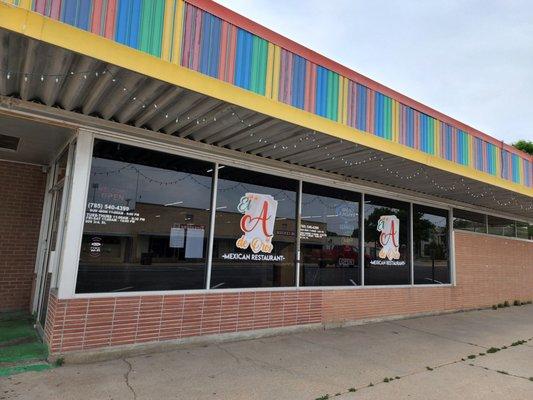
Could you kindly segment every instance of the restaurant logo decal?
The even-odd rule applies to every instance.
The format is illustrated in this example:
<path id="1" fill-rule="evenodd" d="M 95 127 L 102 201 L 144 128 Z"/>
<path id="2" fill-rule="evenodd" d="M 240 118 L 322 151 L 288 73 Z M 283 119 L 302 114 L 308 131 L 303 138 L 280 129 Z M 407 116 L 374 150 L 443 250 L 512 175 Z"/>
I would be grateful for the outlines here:
<path id="1" fill-rule="evenodd" d="M 244 250 L 249 247 L 255 255 L 260 252 L 269 254 L 273 251 L 272 239 L 278 203 L 271 195 L 252 193 L 246 193 L 240 200 L 237 208 L 239 212 L 243 214 L 240 221 L 240 228 L 243 234 L 236 242 L 236 247 Z"/>
<path id="2" fill-rule="evenodd" d="M 373 260 L 370 264 L 377 265 L 405 265 L 405 261 L 400 261 L 399 240 L 400 220 L 394 215 L 382 215 L 377 224 L 377 231 L 380 233 L 379 238 L 379 242 L 382 247 L 377 256 L 382 260 Z"/>

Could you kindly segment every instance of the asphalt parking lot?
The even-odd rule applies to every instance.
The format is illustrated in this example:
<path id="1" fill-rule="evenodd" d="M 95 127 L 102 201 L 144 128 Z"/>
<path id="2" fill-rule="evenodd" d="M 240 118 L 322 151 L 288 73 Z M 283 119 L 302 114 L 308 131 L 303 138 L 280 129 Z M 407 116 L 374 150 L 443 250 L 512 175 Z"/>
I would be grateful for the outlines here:
<path id="1" fill-rule="evenodd" d="M 184 348 L 167 352 L 81 365 L 67 365 L 42 372 L 32 372 L 0 378 L 0 399 L 136 399 L 322 399 L 484 399 L 533 399 L 533 305 L 495 309 L 383 322 L 328 330 L 317 330 L 265 338 Z"/>

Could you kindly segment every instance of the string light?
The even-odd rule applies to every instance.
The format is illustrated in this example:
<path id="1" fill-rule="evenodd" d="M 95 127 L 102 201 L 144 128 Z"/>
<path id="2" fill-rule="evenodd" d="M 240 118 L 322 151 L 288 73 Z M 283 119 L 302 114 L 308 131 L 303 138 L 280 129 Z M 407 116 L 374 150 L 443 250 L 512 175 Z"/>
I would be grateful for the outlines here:
<path id="1" fill-rule="evenodd" d="M 379 168 L 401 181 L 410 181 L 421 178 L 431 183 L 434 188 L 445 193 L 455 192 L 459 189 L 455 183 L 450 186 L 442 185 L 429 175 L 425 167 L 420 167 L 412 173 L 406 175 L 397 170 L 387 167 L 384 162 L 384 158 L 370 150 L 370 156 L 364 159 L 336 155 L 329 152 L 325 155 L 332 160 L 340 159 L 346 167 L 359 166 L 379 160 Z M 133 93 L 107 68 L 102 68 L 95 70 L 71 71 L 61 74 L 32 73 L 0 70 L 0 74 L 5 74 L 7 80 L 20 75 L 26 83 L 35 76 L 44 84 L 50 77 L 56 83 L 69 76 L 82 76 L 85 81 L 89 75 L 98 78 L 102 75 L 111 74 L 113 83 L 118 83 L 124 93 Z M 490 187 L 484 188 L 482 192 L 475 192 L 462 177 L 459 181 L 464 194 L 475 200 L 489 198 L 501 207 L 516 206 L 523 210 L 533 210 L 533 201 L 525 205 L 514 196 L 505 201 L 500 200 Z M 284 151 L 298 148 L 297 142 L 303 145 L 306 142 L 314 143 L 311 148 L 308 143 L 303 147 L 307 150 L 314 148 L 328 150 L 328 145 L 321 144 L 317 132 L 313 130 L 291 145 L 280 145 L 273 143 L 271 148 L 275 149 L 279 147 Z M 231 107 L 231 115 L 241 124 L 250 129 L 249 137 L 255 137 L 253 124 L 240 117 L 235 109 Z M 194 117 L 193 121 L 198 125 L 217 121 L 216 115 L 209 119 L 205 117 L 200 119 Z M 170 116 L 168 112 L 163 112 L 157 103 L 153 103 L 153 109 L 167 120 Z M 133 95 L 130 101 L 139 103 L 144 110 L 148 105 Z M 176 115 L 174 122 L 179 124 L 183 116 L 188 122 L 192 119 L 190 115 L 182 116 Z M 257 142 L 263 144 L 269 144 L 269 139 L 258 136 Z M 337 143 L 342 144 L 344 139 L 340 139 Z M 309 134 L 314 135 L 311 139 Z M 352 144 L 357 147 L 358 143 Z"/>

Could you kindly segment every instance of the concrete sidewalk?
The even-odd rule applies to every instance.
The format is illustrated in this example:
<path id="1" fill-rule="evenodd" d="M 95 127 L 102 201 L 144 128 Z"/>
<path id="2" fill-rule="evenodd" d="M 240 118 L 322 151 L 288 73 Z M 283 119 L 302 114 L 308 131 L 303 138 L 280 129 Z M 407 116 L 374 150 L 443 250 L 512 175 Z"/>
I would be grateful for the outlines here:
<path id="1" fill-rule="evenodd" d="M 253 340 L 180 349 L 170 352 L 84 365 L 70 365 L 40 373 L 27 373 L 0 379 L 0 399 L 207 399 L 303 399 L 308 400 L 334 398 L 343 399 L 507 399 L 533 399 L 533 325 L 533 305 L 502 309 L 477 311 L 378 323 L 337 329 L 314 331 Z"/>

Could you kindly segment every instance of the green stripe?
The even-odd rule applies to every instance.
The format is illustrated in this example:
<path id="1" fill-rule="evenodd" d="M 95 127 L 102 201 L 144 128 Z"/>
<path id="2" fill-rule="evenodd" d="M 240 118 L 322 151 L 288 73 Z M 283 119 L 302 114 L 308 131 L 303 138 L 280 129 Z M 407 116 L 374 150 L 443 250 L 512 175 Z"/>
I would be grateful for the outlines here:
<path id="1" fill-rule="evenodd" d="M 145 0 L 142 2 L 141 15 L 141 19 L 139 47 L 140 50 L 159 57 L 161 56 L 162 38 L 164 18 L 164 0 Z"/>
<path id="2" fill-rule="evenodd" d="M 336 73 L 332 73 L 333 88 L 332 89 L 332 99 L 331 97 L 332 105 L 332 113 L 330 118 L 333 120 L 338 121 L 338 106 L 339 84 L 339 75 Z"/>

